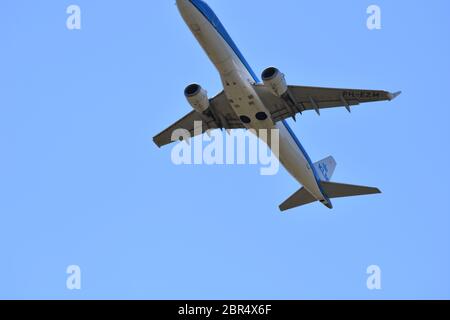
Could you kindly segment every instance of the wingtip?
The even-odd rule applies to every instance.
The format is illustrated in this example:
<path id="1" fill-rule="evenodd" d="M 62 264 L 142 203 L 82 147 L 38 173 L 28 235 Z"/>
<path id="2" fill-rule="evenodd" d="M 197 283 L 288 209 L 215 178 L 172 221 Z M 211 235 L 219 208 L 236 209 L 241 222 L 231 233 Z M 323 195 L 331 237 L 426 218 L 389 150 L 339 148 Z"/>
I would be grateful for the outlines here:
<path id="1" fill-rule="evenodd" d="M 392 93 L 388 93 L 389 100 L 391 101 L 393 100 L 402 94 L 402 91 L 397 91 L 399 92 Z"/>
<path id="2" fill-rule="evenodd" d="M 155 136 L 152 140 L 153 143 L 159 148 L 161 148 L 158 143 L 156 138 Z"/>
<path id="3" fill-rule="evenodd" d="M 152 140 L 155 145 L 160 149 L 165 145 L 163 144 L 159 141 L 157 136 L 152 139 Z"/>

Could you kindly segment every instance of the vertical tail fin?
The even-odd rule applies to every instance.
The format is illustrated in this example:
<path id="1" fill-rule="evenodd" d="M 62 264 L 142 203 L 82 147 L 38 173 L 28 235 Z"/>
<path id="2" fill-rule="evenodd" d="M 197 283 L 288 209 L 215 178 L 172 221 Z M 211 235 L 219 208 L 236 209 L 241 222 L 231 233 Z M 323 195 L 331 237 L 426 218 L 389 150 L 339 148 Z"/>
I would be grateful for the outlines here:
<path id="1" fill-rule="evenodd" d="M 314 165 L 317 172 L 321 181 L 330 181 L 332 177 L 335 170 L 337 164 L 335 160 L 332 156 L 331 156 L 315 163 Z"/>

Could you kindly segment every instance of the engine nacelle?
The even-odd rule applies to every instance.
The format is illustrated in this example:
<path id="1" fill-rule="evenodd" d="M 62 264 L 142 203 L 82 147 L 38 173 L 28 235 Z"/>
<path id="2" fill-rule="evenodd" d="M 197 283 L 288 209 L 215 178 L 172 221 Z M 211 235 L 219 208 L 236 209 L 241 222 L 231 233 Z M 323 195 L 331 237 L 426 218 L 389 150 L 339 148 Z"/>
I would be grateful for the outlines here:
<path id="1" fill-rule="evenodd" d="M 270 89 L 272 93 L 276 96 L 280 97 L 284 95 L 288 90 L 288 87 L 285 78 L 284 74 L 280 72 L 278 68 L 272 67 L 268 67 L 270 68 L 265 69 L 262 74 L 262 79 L 265 86 Z"/>
<path id="2" fill-rule="evenodd" d="M 186 88 L 184 92 L 185 96 L 192 107 L 195 110 L 200 113 L 202 113 L 208 109 L 210 105 L 209 99 L 208 98 L 207 91 L 203 89 L 200 85 L 196 84 L 192 84 L 187 87 Z"/>

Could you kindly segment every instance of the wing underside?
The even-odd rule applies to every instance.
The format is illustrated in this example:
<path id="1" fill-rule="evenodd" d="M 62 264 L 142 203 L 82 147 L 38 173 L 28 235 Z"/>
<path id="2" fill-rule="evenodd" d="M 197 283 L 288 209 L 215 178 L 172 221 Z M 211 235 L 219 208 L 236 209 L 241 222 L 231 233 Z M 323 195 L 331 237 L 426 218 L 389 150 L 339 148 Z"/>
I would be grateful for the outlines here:
<path id="1" fill-rule="evenodd" d="M 319 115 L 321 110 L 329 108 L 343 107 L 350 111 L 352 107 L 364 103 L 382 101 L 388 101 L 392 100 L 400 94 L 400 92 L 392 93 L 386 91 L 376 90 L 347 89 L 327 88 L 299 86 L 288 86 L 288 95 L 284 98 L 273 95 L 269 89 L 263 85 L 255 85 L 254 87 L 263 102 L 270 112 L 273 120 L 276 122 L 295 116 L 299 113 L 311 110 L 316 111 Z"/>
<path id="2" fill-rule="evenodd" d="M 363 103 L 394 100 L 401 92 L 394 93 L 378 90 L 344 89 L 298 86 L 288 86 L 288 90 L 286 95 L 282 97 L 275 96 L 267 87 L 261 84 L 255 84 L 254 88 L 256 92 L 269 112 L 274 123 L 293 117 L 306 111 L 313 110 L 319 114 L 321 110 L 329 108 L 343 107 L 350 111 L 352 107 Z M 192 111 L 156 136 L 154 138 L 154 142 L 160 147 L 175 142 L 172 138 L 173 133 L 178 129 L 184 129 L 189 131 L 191 137 L 201 134 L 209 130 L 218 129 L 236 129 L 245 128 L 231 106 L 223 90 L 222 92 L 210 100 L 210 106 L 208 110 L 202 114 L 195 111 Z M 201 122 L 201 130 L 195 128 L 195 124 Z"/>
<path id="3" fill-rule="evenodd" d="M 190 132 L 191 137 L 194 137 L 195 135 L 202 134 L 208 130 L 219 129 L 234 129 L 245 128 L 237 116 L 227 100 L 224 92 L 222 92 L 210 100 L 210 107 L 208 111 L 202 114 L 195 111 L 192 111 L 181 119 L 173 124 L 153 138 L 154 142 L 160 147 L 174 142 L 171 137 L 175 131 L 179 129 L 184 129 Z M 195 128 L 196 123 L 201 123 L 201 127 Z"/>

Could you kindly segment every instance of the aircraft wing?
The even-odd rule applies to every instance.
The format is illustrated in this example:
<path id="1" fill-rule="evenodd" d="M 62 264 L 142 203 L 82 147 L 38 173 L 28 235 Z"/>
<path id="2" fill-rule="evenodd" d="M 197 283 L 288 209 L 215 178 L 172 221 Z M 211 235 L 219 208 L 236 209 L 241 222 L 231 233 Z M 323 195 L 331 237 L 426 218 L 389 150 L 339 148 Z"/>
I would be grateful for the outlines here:
<path id="1" fill-rule="evenodd" d="M 315 111 L 319 114 L 321 109 L 340 107 L 345 107 L 349 112 L 351 107 L 363 103 L 381 101 L 389 101 L 395 99 L 402 92 L 393 93 L 377 90 L 345 89 L 297 86 L 288 86 L 289 102 L 285 99 L 273 95 L 268 88 L 262 85 L 255 85 L 254 87 L 260 97 L 272 115 L 272 119 L 276 122 L 295 116 L 298 113 L 311 110 Z"/>
<path id="2" fill-rule="evenodd" d="M 223 91 L 210 100 L 210 107 L 207 113 L 201 114 L 194 110 L 157 135 L 153 139 L 155 144 L 159 147 L 172 143 L 172 135 L 175 130 L 180 129 L 184 129 L 189 131 L 192 137 L 199 133 L 203 133 L 209 130 L 218 129 L 235 129 L 244 128 L 244 127 L 239 119 L 236 115 L 229 103 L 224 92 Z M 195 130 L 194 125 L 196 122 L 201 124 L 202 126 L 201 130 Z"/>

